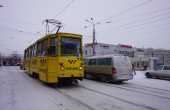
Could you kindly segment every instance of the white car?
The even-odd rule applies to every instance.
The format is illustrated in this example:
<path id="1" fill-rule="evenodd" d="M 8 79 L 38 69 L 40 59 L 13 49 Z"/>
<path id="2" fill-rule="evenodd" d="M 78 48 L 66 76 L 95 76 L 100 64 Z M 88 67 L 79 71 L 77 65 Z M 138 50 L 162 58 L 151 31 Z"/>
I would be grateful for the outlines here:
<path id="1" fill-rule="evenodd" d="M 148 78 L 156 77 L 157 78 L 170 78 L 170 65 L 159 65 L 158 67 L 153 70 L 147 70 L 142 73 Z"/>

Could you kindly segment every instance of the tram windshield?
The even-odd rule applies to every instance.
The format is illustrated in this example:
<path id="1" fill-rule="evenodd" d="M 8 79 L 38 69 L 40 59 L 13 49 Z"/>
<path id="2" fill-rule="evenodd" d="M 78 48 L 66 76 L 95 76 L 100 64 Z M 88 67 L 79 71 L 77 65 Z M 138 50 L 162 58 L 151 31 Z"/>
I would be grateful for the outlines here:
<path id="1" fill-rule="evenodd" d="M 72 56 L 81 57 L 82 56 L 81 49 L 82 49 L 81 44 L 81 39 L 79 38 L 74 38 L 66 37 L 62 37 L 61 40 L 61 56 Z"/>

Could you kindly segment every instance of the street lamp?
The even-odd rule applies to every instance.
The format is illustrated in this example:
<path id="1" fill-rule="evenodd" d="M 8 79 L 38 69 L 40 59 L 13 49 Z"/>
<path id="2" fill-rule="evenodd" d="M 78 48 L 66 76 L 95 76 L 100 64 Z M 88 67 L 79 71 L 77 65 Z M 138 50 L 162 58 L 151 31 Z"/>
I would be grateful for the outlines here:
<path id="1" fill-rule="evenodd" d="M 100 22 L 97 23 L 94 23 L 93 18 L 91 18 L 91 21 L 88 20 L 85 20 L 93 25 L 93 43 L 92 43 L 92 47 L 93 47 L 93 57 L 95 55 L 95 47 L 94 44 L 96 39 L 95 39 L 95 25 L 99 24 L 98 25 L 100 24 Z M 111 23 L 112 21 L 110 21 L 105 23 Z M 84 27 L 87 28 L 87 26 Z M 92 21 L 92 22 L 91 21 Z"/>
<path id="2" fill-rule="evenodd" d="M 88 22 L 92 24 L 93 26 L 93 45 L 92 43 L 93 51 L 93 57 L 95 54 L 95 49 L 94 45 L 95 41 L 95 25 L 97 24 L 101 24 L 99 23 L 94 23 L 93 18 L 91 18 L 91 20 L 92 22 L 88 21 L 90 20 L 85 20 Z M 85 28 L 86 28 L 86 27 L 85 26 Z"/>

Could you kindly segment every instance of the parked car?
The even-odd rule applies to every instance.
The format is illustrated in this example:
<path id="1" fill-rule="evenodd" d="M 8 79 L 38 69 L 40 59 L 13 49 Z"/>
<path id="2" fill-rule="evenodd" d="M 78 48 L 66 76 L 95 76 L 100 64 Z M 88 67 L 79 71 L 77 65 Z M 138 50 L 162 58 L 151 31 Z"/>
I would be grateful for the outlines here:
<path id="1" fill-rule="evenodd" d="M 158 67 L 153 70 L 147 70 L 142 73 L 148 78 L 156 77 L 157 78 L 170 78 L 170 65 L 158 65 L 160 66 L 156 66 Z"/>

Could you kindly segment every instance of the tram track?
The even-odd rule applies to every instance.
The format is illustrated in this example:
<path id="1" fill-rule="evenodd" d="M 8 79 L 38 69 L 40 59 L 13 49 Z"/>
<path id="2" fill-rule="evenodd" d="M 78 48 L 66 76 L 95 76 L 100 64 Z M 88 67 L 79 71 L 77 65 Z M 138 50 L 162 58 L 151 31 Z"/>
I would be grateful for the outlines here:
<path id="1" fill-rule="evenodd" d="M 55 89 L 56 91 L 65 96 L 69 99 L 75 101 L 80 104 L 81 104 L 86 107 L 90 109 L 88 110 L 95 110 L 95 109 L 82 102 L 82 101 L 72 97 L 73 96 L 67 95 L 69 94 L 64 94 L 63 92 L 56 88 Z"/>
<path id="2" fill-rule="evenodd" d="M 61 91 L 56 88 L 55 90 L 66 97 L 67 99 L 72 100 L 77 103 L 86 107 L 87 108 L 89 108 L 89 110 L 93 110 L 95 109 L 91 107 L 81 101 L 70 96 L 61 92 Z M 21 75 L 24 76 L 26 79 L 31 80 L 32 80 L 29 76 L 28 78 L 28 74 L 25 72 L 23 73 L 26 73 Z M 18 67 L 18 69 L 14 67 L 14 68 L 17 72 L 21 73 L 21 71 L 20 71 Z M 57 105 L 59 107 L 55 102 L 55 101 L 51 99 L 51 101 Z M 62 110 L 61 107 L 60 109 Z"/>
<path id="3" fill-rule="evenodd" d="M 135 84 L 130 84 L 125 86 L 126 85 L 120 84 L 120 86 L 113 85 L 109 85 L 114 83 L 111 83 L 109 84 L 105 83 L 101 83 L 96 81 L 88 80 L 88 81 L 97 83 L 103 85 L 111 87 L 120 88 L 120 89 L 129 90 L 135 92 L 141 93 L 145 94 L 159 97 L 163 98 L 170 99 L 170 97 L 161 96 L 156 94 L 152 94 L 155 93 L 166 94 L 170 96 L 170 91 L 169 90 L 165 90 L 154 88 L 150 87 L 152 88 L 145 86 L 136 85 L 135 86 L 135 87 L 133 87 L 131 86 Z M 143 91 L 143 90 L 149 91 L 154 93 L 144 92 Z M 134 89 L 138 89 L 142 90 L 142 91 L 136 90 Z M 160 91 L 161 92 L 153 91 L 156 90 Z M 147 87 L 147 90 L 146 89 Z M 167 93 L 164 93 L 165 92 Z"/>
<path id="4" fill-rule="evenodd" d="M 82 86 L 78 84 L 73 84 L 76 86 L 84 89 L 95 93 L 100 94 L 105 96 L 110 97 L 123 102 L 136 106 L 146 110 L 146 109 L 149 110 L 157 110 L 157 108 L 155 108 L 144 105 L 132 102 L 133 101 L 124 100 L 126 99 L 119 98 L 115 96 L 104 93 L 99 91 L 95 90 Z M 61 90 L 57 88 L 58 89 L 54 89 L 56 90 L 62 94 L 68 97 L 73 98 L 73 99 L 81 102 L 83 104 L 88 106 L 86 107 L 92 108 L 90 109 L 95 110 L 93 108 L 84 103 L 80 100 L 79 99 L 75 99 L 75 98 L 69 95 L 62 92 L 62 90 Z"/>

